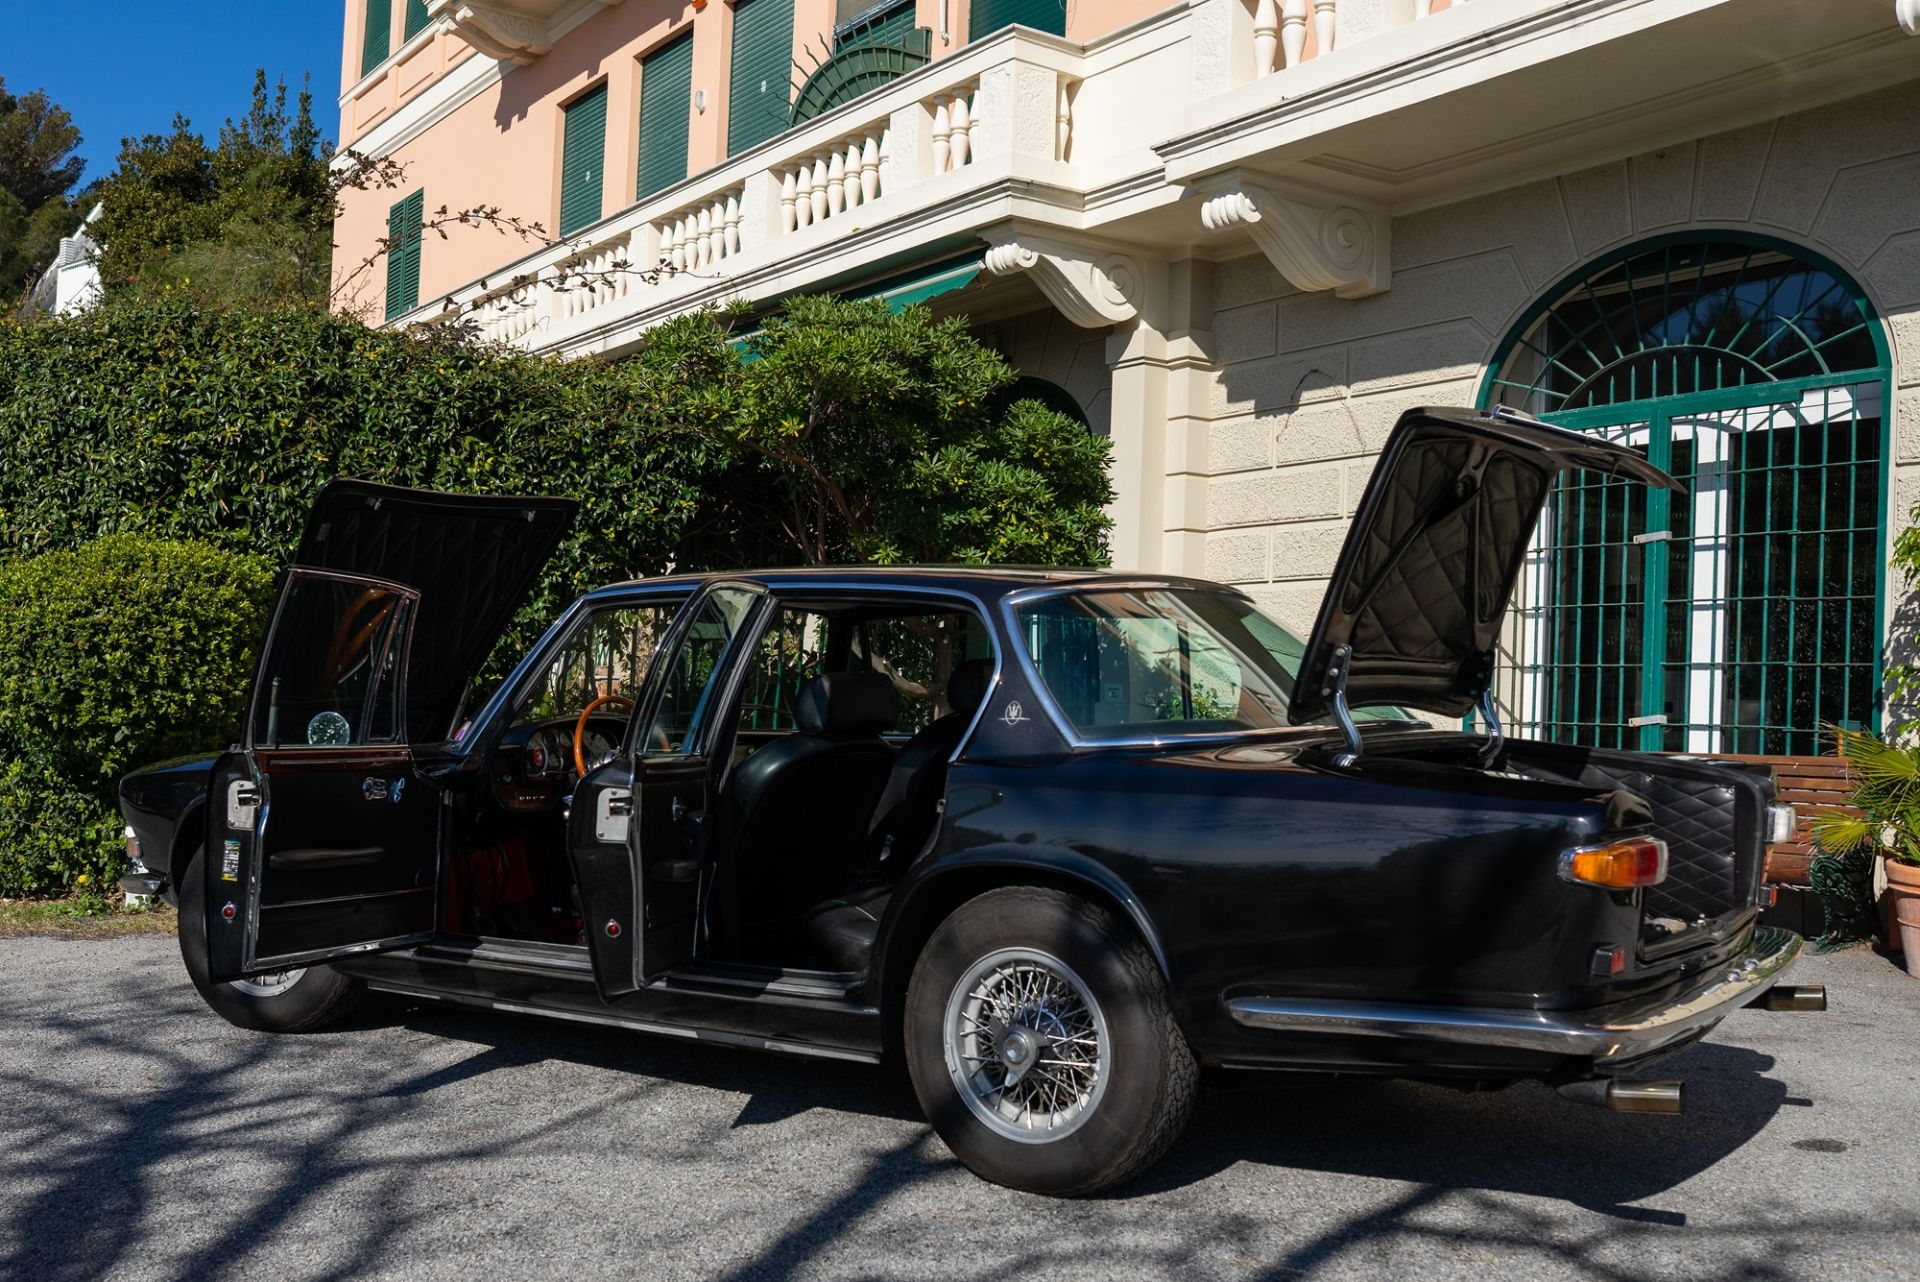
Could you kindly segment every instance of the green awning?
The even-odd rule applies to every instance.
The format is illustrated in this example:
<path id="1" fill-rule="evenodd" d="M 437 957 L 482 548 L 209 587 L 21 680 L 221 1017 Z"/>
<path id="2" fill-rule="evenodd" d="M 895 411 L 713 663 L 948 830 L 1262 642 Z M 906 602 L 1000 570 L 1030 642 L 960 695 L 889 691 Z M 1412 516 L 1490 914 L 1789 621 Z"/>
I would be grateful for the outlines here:
<path id="1" fill-rule="evenodd" d="M 845 299 L 883 297 L 893 312 L 965 288 L 985 269 L 982 257 L 975 254 L 926 265 L 838 292 Z M 747 343 L 758 333 L 757 329 L 729 340 L 729 344 L 747 360 L 758 359 L 747 347 Z"/>

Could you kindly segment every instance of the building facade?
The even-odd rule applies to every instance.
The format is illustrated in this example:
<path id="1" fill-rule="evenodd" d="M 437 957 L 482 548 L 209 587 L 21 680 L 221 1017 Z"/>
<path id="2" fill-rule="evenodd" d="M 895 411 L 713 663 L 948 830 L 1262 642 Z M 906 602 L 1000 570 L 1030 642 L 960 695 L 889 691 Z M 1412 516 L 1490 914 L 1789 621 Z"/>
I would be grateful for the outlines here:
<path id="1" fill-rule="evenodd" d="M 1513 727 L 1549 737 L 1700 753 L 1812 754 L 1825 723 L 1881 727 L 1887 641 L 1913 604 L 1886 562 L 1920 490 L 1920 44 L 1911 0 L 716 0 L 348 0 L 342 146 L 406 165 L 403 189 L 351 192 L 337 229 L 340 300 L 396 325 L 469 317 L 489 338 L 545 352 L 620 354 L 673 314 L 738 298 L 767 307 L 797 290 L 875 293 L 957 315 L 1113 442 L 1117 566 L 1203 575 L 1242 585 L 1292 628 L 1306 629 L 1385 431 L 1411 405 L 1505 403 L 1636 446 L 1688 483 L 1686 495 L 1645 497 L 1607 481 L 1565 487 L 1549 507 L 1513 614 L 1499 700 Z M 489 207 L 541 227 L 552 243 L 474 226 L 411 242 L 404 231 L 438 208 Z"/>

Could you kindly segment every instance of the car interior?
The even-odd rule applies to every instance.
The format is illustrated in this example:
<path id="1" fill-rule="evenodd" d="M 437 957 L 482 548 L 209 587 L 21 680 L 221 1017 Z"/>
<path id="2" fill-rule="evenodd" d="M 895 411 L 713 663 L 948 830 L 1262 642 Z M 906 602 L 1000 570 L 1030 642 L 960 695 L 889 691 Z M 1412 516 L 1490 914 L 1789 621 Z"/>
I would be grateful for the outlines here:
<path id="1" fill-rule="evenodd" d="M 932 842 L 944 802 L 947 769 L 992 681 L 992 644 L 985 625 L 972 611 L 952 603 L 866 597 L 779 600 L 753 644 L 730 707 L 719 716 L 708 745 L 715 763 L 707 813 L 704 909 L 695 952 L 704 961 L 830 972 L 864 971 L 884 905 L 901 873 Z M 456 809 L 442 918 L 453 930 L 480 937 L 563 945 L 585 943 L 566 844 L 568 806 L 580 777 L 619 752 L 657 647 L 683 598 L 610 606 L 587 616 L 518 698 L 488 763 L 486 786 L 463 796 Z M 635 742 L 636 755 L 680 746 Z"/>

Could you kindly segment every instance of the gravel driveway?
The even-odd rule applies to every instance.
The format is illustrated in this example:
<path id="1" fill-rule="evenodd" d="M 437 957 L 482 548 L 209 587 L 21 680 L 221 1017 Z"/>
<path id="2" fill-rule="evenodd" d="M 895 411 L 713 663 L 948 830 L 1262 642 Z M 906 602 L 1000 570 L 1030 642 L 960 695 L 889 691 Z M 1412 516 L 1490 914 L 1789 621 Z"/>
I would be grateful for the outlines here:
<path id="1" fill-rule="evenodd" d="M 101 1278 L 407 1279 L 682 1278 L 978 1279 L 1294 1278 L 1629 1279 L 1920 1278 L 1920 985 L 1867 952 L 1802 960 L 1792 978 L 1831 985 L 1834 1009 L 1822 1016 L 1743 1012 L 1670 1066 L 1690 1084 L 1685 1118 L 1612 1116 L 1528 1086 L 1482 1096 L 1393 1082 L 1273 1088 L 1233 1074 L 1212 1077 L 1187 1136 L 1143 1184 L 1092 1202 L 1058 1202 L 993 1188 L 963 1171 L 922 1123 L 902 1074 L 659 1041 L 632 1034 L 382 1001 L 339 1030 L 283 1039 L 234 1030 L 200 1006 L 166 937 L 0 940 L 0 1278 L 37 1282 Z"/>

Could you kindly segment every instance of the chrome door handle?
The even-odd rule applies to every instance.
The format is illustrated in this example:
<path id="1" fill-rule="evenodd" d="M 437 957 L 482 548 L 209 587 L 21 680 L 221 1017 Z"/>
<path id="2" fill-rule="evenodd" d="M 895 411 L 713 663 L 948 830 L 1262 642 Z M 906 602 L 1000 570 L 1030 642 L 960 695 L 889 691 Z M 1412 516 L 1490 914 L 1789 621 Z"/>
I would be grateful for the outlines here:
<path id="1" fill-rule="evenodd" d="M 680 822 L 684 820 L 689 812 L 681 797 L 676 796 L 671 799 L 670 808 L 670 816 L 674 822 Z"/>

